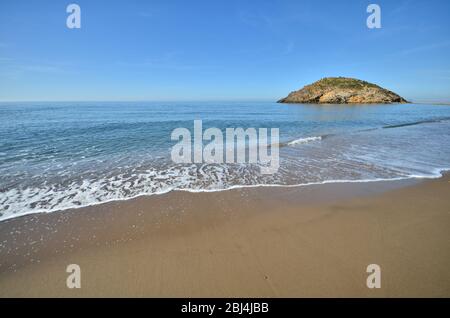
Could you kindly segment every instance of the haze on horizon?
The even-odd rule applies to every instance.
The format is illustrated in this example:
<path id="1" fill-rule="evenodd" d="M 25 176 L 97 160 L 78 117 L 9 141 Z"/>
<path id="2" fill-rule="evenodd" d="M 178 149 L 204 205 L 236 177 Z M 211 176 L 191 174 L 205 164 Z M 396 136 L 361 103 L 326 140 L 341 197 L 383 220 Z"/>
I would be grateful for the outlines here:
<path id="1" fill-rule="evenodd" d="M 22 0 L 0 2 L 0 101 L 115 101 L 166 100 L 171 101 L 196 100 L 277 100 L 290 92 L 324 77 L 333 76 L 353 77 L 375 83 L 413 101 L 450 102 L 450 18 L 450 2 L 445 0 L 419 1 L 365 1 L 361 0 L 347 1 L 244 1 L 240 0 L 220 1 L 137 1 L 75 0 L 70 2 L 45 0 L 33 2 Z M 81 7 L 82 29 L 67 29 L 66 24 L 66 6 L 73 1 Z M 367 7 L 371 3 L 380 4 L 382 11 L 382 29 L 367 29 Z"/>

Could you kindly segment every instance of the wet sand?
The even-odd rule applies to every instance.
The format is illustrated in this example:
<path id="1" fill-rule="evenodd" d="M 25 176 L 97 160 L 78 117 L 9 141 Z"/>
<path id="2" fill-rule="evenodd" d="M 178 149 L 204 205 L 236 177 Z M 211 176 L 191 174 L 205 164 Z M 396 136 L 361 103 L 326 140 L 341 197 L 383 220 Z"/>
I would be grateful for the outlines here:
<path id="1" fill-rule="evenodd" d="M 158 297 L 442 297 L 450 297 L 450 178 L 448 174 L 442 178 L 432 180 L 334 184 L 290 188 L 272 187 L 241 189 L 211 193 L 174 192 L 164 195 L 150 196 L 55 213 L 31 215 L 0 222 L 0 296 L 63 297 L 133 296 Z M 366 266 L 374 263 L 381 266 L 381 289 L 368 289 L 366 285 Z M 81 268 L 81 289 L 67 289 L 66 284 L 66 266 L 77 263 Z"/>

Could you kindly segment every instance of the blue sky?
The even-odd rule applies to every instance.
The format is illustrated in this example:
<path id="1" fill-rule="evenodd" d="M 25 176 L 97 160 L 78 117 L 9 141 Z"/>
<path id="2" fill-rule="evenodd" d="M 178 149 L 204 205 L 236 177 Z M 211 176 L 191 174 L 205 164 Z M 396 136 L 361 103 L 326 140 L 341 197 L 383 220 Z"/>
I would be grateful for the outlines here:
<path id="1" fill-rule="evenodd" d="M 0 101 L 25 100 L 264 100 L 277 100 L 291 91 L 326 76 L 349 76 L 371 81 L 413 100 L 450 101 L 450 1 L 413 1 L 347 0 L 335 1 L 267 0 L 263 1 L 253 0 L 118 1 L 80 0 L 72 1 L 52 0 L 1 0 L 0 5 Z M 75 30 L 66 28 L 66 6 L 72 2 L 80 4 L 82 29 Z M 382 29 L 367 29 L 367 7 L 371 3 L 380 4 L 382 11 Z"/>

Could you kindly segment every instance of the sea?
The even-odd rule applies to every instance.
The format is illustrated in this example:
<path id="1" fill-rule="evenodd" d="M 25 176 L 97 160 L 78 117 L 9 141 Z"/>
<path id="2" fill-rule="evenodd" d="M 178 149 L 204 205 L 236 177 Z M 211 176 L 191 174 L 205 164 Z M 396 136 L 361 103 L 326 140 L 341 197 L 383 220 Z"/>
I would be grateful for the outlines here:
<path id="1" fill-rule="evenodd" d="M 340 182 L 368 182 L 380 180 L 397 180 L 415 178 L 437 178 L 450 168 L 450 106 L 421 104 L 367 105 L 323 105 L 279 104 L 272 102 L 240 102 L 28 102 L 0 103 L 0 221 L 32 213 L 47 213 L 147 195 L 157 195 L 176 190 L 197 192 L 222 191 L 241 187 L 282 186 L 287 187 Z M 274 174 L 262 174 L 256 163 L 174 163 L 170 152 L 178 141 L 172 140 L 171 135 L 175 128 L 186 128 L 193 132 L 194 120 L 202 120 L 203 129 L 218 128 L 225 133 L 226 128 L 279 128 L 279 168 Z"/>

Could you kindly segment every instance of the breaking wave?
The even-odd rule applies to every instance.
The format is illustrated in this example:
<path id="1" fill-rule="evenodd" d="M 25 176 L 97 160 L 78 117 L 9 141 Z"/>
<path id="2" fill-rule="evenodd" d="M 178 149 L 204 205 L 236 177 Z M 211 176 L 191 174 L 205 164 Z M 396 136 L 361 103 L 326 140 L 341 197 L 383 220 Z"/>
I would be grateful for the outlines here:
<path id="1" fill-rule="evenodd" d="M 311 142 L 318 141 L 322 140 L 322 136 L 311 136 L 313 137 L 300 138 L 287 143 L 287 145 L 292 146 L 298 145 L 301 144 L 305 144 Z"/>

